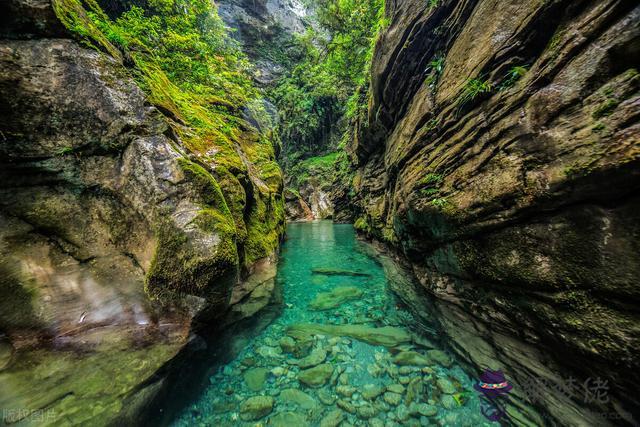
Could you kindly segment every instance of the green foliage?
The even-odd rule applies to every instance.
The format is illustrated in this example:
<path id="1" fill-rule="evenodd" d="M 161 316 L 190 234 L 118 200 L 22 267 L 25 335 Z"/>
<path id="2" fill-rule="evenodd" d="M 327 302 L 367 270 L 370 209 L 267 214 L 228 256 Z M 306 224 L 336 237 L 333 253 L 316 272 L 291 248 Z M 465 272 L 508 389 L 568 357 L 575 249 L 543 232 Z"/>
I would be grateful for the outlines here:
<path id="1" fill-rule="evenodd" d="M 616 108 L 617 108 L 620 103 L 617 99 L 609 98 L 597 107 L 592 114 L 593 119 L 597 119 L 611 115 Z"/>
<path id="2" fill-rule="evenodd" d="M 291 183 L 295 188 L 299 188 L 307 182 L 313 176 L 321 186 L 331 185 L 336 174 L 336 166 L 339 158 L 343 158 L 344 154 L 340 152 L 334 152 L 321 156 L 316 156 L 308 158 L 302 161 L 298 161 L 292 166 L 290 171 Z"/>
<path id="3" fill-rule="evenodd" d="M 447 199 L 448 198 L 435 198 L 431 200 L 431 205 L 437 208 L 442 209 L 448 206 L 449 202 Z"/>
<path id="4" fill-rule="evenodd" d="M 421 194 L 425 196 L 432 196 L 438 192 L 441 185 L 442 185 L 443 175 L 430 173 L 425 176 L 419 181 L 419 186 L 423 187 L 420 191 Z"/>
<path id="5" fill-rule="evenodd" d="M 445 59 L 443 55 L 438 55 L 430 62 L 427 70 L 429 74 L 424 83 L 431 87 L 432 90 L 434 90 L 442 72 L 444 69 L 444 61 Z"/>
<path id="6" fill-rule="evenodd" d="M 304 157 L 323 151 L 324 147 L 318 144 L 326 141 L 329 130 L 344 116 L 351 118 L 361 114 L 367 103 L 368 76 L 373 48 L 377 33 L 389 23 L 384 18 L 384 0 L 318 0 L 315 5 L 319 23 L 324 31 L 317 31 L 312 28 L 295 40 L 296 52 L 301 54 L 300 60 L 269 94 L 279 108 L 281 123 L 280 132 L 286 157 L 290 153 L 300 153 Z"/>
<path id="7" fill-rule="evenodd" d="M 429 8 L 434 8 L 438 7 L 440 0 L 427 0 L 427 1 Z"/>
<path id="8" fill-rule="evenodd" d="M 499 87 L 499 90 L 503 90 L 507 89 L 511 87 L 522 77 L 526 74 L 528 70 L 525 66 L 513 66 L 506 75 L 505 78 Z"/>
<path id="9" fill-rule="evenodd" d="M 458 112 L 465 106 L 470 103 L 474 101 L 479 95 L 490 93 L 493 89 L 492 83 L 488 80 L 473 79 L 469 79 L 465 84 L 462 95 L 458 98 L 457 102 L 458 106 Z"/>
<path id="10" fill-rule="evenodd" d="M 175 119 L 174 128 L 191 151 L 204 153 L 216 150 L 221 163 L 241 166 L 241 161 L 233 147 L 246 123 L 241 117 L 241 109 L 258 95 L 248 72 L 249 64 L 237 45 L 229 36 L 214 6 L 208 0 L 154 0 L 146 2 L 146 10 L 134 5 L 114 21 L 107 17 L 94 0 L 54 0 L 54 7 L 62 22 L 88 45 L 97 46 L 117 59 L 128 58 L 133 64 L 132 74 L 153 103 Z"/>

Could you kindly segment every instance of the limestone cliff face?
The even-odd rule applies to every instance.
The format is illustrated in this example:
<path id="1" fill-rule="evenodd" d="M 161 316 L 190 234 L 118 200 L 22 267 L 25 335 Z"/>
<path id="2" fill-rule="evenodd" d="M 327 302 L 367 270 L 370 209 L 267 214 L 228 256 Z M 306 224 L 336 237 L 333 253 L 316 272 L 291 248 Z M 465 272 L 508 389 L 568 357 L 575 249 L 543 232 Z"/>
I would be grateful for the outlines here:
<path id="1" fill-rule="evenodd" d="M 238 40 L 255 66 L 255 80 L 264 85 L 271 84 L 285 72 L 284 63 L 290 54 L 290 40 L 293 34 L 301 34 L 311 24 L 307 7 L 301 0 L 222 0 L 217 3 L 220 16 L 230 28 L 234 29 L 233 37 Z"/>
<path id="2" fill-rule="evenodd" d="M 104 424 L 123 416 L 135 416 L 136 408 L 162 385 L 162 377 L 149 378 L 187 344 L 193 317 L 199 314 L 211 323 L 263 283 L 273 279 L 273 270 L 264 259 L 274 255 L 284 224 L 281 175 L 276 166 L 267 176 L 238 145 L 236 149 L 242 165 L 225 175 L 187 149 L 169 125 L 177 118 L 164 114 L 147 100 L 119 58 L 80 45 L 59 23 L 48 0 L 3 2 L 1 16 L 12 24 L 2 27 L 0 46 L 0 342 L 1 346 L 0 389 L 12 392 L 0 394 L 0 408 L 51 409 L 56 416 L 49 422 Z M 253 271 L 257 261 L 261 280 L 240 284 L 240 279 Z M 42 381 L 38 366 L 58 366 Z M 246 139 L 256 139 L 256 129 L 246 129 Z M 252 310 L 235 310 L 234 319 L 240 316 Z M 59 390 L 72 390 L 60 397 Z"/>
<path id="3" fill-rule="evenodd" d="M 585 403 L 582 394 L 571 400 L 544 393 L 536 400 L 554 419 L 566 425 L 600 425 L 609 423 L 596 412 L 612 413 L 629 422 L 638 411 L 640 316 L 638 309 L 640 272 L 640 172 L 640 8 L 633 1 L 441 1 L 435 7 L 424 1 L 402 0 L 387 2 L 388 28 L 380 35 L 374 56 L 368 119 L 361 121 L 351 149 L 358 167 L 355 202 L 360 212 L 357 228 L 392 245 L 405 255 L 426 291 L 436 296 L 443 324 L 456 350 L 477 366 L 503 367 L 517 384 L 516 397 L 531 377 L 557 382 L 572 376 L 581 384 L 590 377 L 608 379 L 610 403 Z"/>

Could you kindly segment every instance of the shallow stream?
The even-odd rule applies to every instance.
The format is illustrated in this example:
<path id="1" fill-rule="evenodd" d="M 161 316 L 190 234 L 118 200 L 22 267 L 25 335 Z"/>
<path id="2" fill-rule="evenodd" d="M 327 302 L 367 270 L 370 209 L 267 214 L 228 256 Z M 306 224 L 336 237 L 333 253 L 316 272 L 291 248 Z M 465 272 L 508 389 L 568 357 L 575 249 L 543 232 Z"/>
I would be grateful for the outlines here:
<path id="1" fill-rule="evenodd" d="M 288 225 L 287 240 L 283 247 L 276 280 L 283 293 L 284 306 L 280 314 L 258 335 L 247 341 L 231 362 L 216 367 L 205 390 L 179 414 L 172 424 L 176 426 L 209 425 L 223 426 L 254 425 L 294 426 L 339 426 L 449 425 L 472 426 L 491 425 L 480 412 L 480 402 L 473 388 L 473 379 L 445 352 L 433 341 L 411 329 L 415 319 L 390 290 L 383 268 L 370 255 L 372 250 L 357 240 L 352 226 L 322 222 L 295 223 Z"/>

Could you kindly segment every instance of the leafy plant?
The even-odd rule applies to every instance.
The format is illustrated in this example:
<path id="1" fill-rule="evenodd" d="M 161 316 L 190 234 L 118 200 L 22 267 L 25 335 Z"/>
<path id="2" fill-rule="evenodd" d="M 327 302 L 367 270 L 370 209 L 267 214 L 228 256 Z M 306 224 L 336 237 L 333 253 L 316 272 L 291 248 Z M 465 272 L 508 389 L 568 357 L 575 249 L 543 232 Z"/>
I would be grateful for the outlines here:
<path id="1" fill-rule="evenodd" d="M 507 89 L 511 87 L 522 77 L 526 74 L 528 70 L 525 66 L 513 66 L 506 75 L 505 78 L 499 87 L 499 90 L 503 90 Z"/>
<path id="2" fill-rule="evenodd" d="M 458 111 L 464 107 L 464 106 L 473 101 L 480 95 L 489 93 L 492 91 L 493 87 L 489 80 L 469 79 L 465 84 L 462 95 L 458 99 Z"/>

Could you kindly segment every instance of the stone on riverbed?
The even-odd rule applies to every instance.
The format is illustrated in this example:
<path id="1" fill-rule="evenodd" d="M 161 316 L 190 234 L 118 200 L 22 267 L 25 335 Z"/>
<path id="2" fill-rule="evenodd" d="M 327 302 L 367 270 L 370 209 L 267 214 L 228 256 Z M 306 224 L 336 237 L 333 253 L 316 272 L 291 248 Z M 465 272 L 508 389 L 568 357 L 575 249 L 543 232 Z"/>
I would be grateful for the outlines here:
<path id="1" fill-rule="evenodd" d="M 336 395 L 335 397 L 331 392 L 326 389 L 320 389 L 317 394 L 320 401 L 325 405 L 329 406 L 334 404 L 336 399 Z"/>
<path id="2" fill-rule="evenodd" d="M 365 400 L 373 400 L 375 399 L 384 392 L 384 388 L 381 386 L 373 384 L 366 384 L 365 386 L 364 384 L 362 391 L 362 395 Z"/>
<path id="3" fill-rule="evenodd" d="M 319 268 L 312 269 L 312 273 L 315 275 L 338 276 L 369 277 L 371 274 L 363 272 L 357 271 L 347 270 L 341 269 Z"/>
<path id="4" fill-rule="evenodd" d="M 309 305 L 310 309 L 321 311 L 336 308 L 346 302 L 360 298 L 363 293 L 361 289 L 354 287 L 338 287 L 329 292 L 319 293 Z"/>
<path id="5" fill-rule="evenodd" d="M 256 420 L 260 419 L 267 415 L 272 411 L 274 403 L 274 398 L 270 396 L 256 396 L 247 399 L 240 405 L 240 416 L 244 421 Z"/>
<path id="6" fill-rule="evenodd" d="M 392 392 L 385 392 L 383 396 L 384 401 L 389 404 L 395 406 L 399 405 L 402 399 L 402 397 L 400 394 Z"/>
<path id="7" fill-rule="evenodd" d="M 279 341 L 279 345 L 282 351 L 288 353 L 293 353 L 295 349 L 296 345 L 296 343 L 294 339 L 288 336 L 284 336 L 286 337 L 282 337 Z"/>
<path id="8" fill-rule="evenodd" d="M 392 347 L 411 341 L 411 336 L 405 329 L 393 327 L 384 327 L 376 328 L 359 325 L 335 325 L 313 324 L 296 324 L 291 326 L 287 330 L 287 335 L 300 340 L 307 339 L 312 335 L 317 335 L 322 334 L 336 336 L 346 336 L 374 345 L 380 345 L 388 347 Z"/>
<path id="9" fill-rule="evenodd" d="M 452 361 L 448 355 L 442 351 L 438 350 L 430 350 L 426 352 L 428 357 L 443 366 L 448 368 L 452 366 Z"/>
<path id="10" fill-rule="evenodd" d="M 308 394 L 300 390 L 291 388 L 289 389 L 285 389 L 280 392 L 280 397 L 284 402 L 296 404 L 301 408 L 307 410 L 314 409 L 317 405 L 315 400 Z"/>
<path id="11" fill-rule="evenodd" d="M 292 412 L 282 412 L 273 416 L 269 421 L 268 425 L 275 427 L 305 427 L 309 426 L 309 424 L 304 416 L 300 414 Z"/>
<path id="12" fill-rule="evenodd" d="M 315 348 L 309 355 L 301 359 L 295 360 L 290 361 L 289 363 L 298 365 L 299 367 L 303 369 L 315 366 L 323 362 L 326 358 L 327 354 L 325 350 L 321 348 Z"/>
<path id="13" fill-rule="evenodd" d="M 246 384 L 249 389 L 255 392 L 259 391 L 263 388 L 269 372 L 266 368 L 254 368 L 252 369 L 248 369 L 244 374 L 244 380 Z"/>
<path id="14" fill-rule="evenodd" d="M 423 355 L 417 352 L 413 351 L 403 351 L 394 356 L 393 361 L 395 364 L 403 366 L 409 365 L 414 366 L 424 366 L 429 365 L 432 363 L 430 359 Z"/>
<path id="15" fill-rule="evenodd" d="M 320 427 L 337 427 L 344 419 L 344 414 L 341 410 L 337 409 L 330 412 L 322 419 L 320 423 Z"/>
<path id="16" fill-rule="evenodd" d="M 329 379 L 333 373 L 333 368 L 331 364 L 326 363 L 301 371 L 298 375 L 298 380 L 302 383 L 310 387 L 314 387 L 315 388 L 320 387 L 326 383 Z"/>
<path id="17" fill-rule="evenodd" d="M 362 419 L 369 419 L 374 417 L 377 413 L 376 409 L 370 404 L 366 404 L 357 408 L 357 416 Z"/>
<path id="18" fill-rule="evenodd" d="M 456 392 L 456 388 L 452 382 L 444 378 L 439 378 L 437 381 L 437 385 L 440 390 L 445 394 L 455 394 Z"/>

